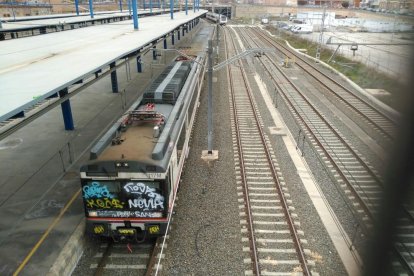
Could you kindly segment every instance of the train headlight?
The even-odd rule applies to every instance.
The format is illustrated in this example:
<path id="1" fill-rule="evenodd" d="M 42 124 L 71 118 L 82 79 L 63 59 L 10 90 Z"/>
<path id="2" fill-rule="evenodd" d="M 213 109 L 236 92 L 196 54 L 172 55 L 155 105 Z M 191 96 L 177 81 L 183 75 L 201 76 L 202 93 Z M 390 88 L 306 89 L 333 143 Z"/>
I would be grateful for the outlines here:
<path id="1" fill-rule="evenodd" d="M 98 215 L 99 214 L 95 211 L 89 211 L 88 213 L 90 217 L 97 217 Z"/>
<path id="2" fill-rule="evenodd" d="M 149 225 L 147 229 L 148 233 L 152 235 L 155 235 L 160 234 L 160 225 L 156 224 L 158 225 Z"/>
<path id="3" fill-rule="evenodd" d="M 125 162 L 116 162 L 115 165 L 116 168 L 127 168 L 129 167 L 129 163 Z"/>
<path id="4" fill-rule="evenodd" d="M 105 226 L 101 224 L 95 224 L 93 227 L 93 233 L 99 235 L 104 234 L 106 231 Z"/>

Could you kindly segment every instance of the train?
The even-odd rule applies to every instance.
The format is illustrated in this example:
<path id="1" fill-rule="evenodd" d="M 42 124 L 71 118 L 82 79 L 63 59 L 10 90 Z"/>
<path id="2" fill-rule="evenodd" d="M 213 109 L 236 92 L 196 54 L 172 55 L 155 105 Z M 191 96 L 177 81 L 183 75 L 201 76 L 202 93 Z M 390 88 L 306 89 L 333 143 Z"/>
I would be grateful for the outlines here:
<path id="1" fill-rule="evenodd" d="M 144 91 L 142 95 L 91 148 L 89 160 L 80 169 L 81 190 L 86 220 L 85 232 L 88 236 L 110 238 L 117 242 L 122 241 L 134 241 L 139 242 L 165 235 L 179 184 L 182 170 L 189 151 L 189 141 L 199 103 L 201 87 L 204 71 L 201 64 L 206 59 L 202 56 L 187 58 L 182 56 L 175 59 Z"/>
<path id="2" fill-rule="evenodd" d="M 206 18 L 211 21 L 218 24 L 223 25 L 227 24 L 227 16 L 220 14 L 209 12 L 206 14 Z"/>

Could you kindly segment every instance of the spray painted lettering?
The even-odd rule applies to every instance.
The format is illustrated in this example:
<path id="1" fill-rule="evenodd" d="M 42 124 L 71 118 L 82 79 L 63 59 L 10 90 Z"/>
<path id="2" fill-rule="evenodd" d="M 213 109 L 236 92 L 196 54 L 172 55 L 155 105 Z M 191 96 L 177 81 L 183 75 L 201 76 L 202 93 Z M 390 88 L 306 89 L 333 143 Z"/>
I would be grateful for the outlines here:
<path id="1" fill-rule="evenodd" d="M 94 198 L 113 198 L 114 196 L 109 192 L 107 187 L 106 185 L 102 185 L 98 182 L 92 182 L 91 185 L 87 185 L 83 187 L 83 194 L 85 199 Z"/>
<path id="2" fill-rule="evenodd" d="M 142 211 L 156 210 L 163 209 L 163 200 L 150 198 L 151 199 L 142 198 L 138 198 L 140 199 L 135 199 L 131 200 L 130 198 L 128 201 L 130 209 L 131 208 L 138 208 L 144 210 Z"/>
<path id="3" fill-rule="evenodd" d="M 143 211 L 147 211 L 164 210 L 164 198 L 161 194 L 157 193 L 155 188 L 152 188 L 147 185 L 143 183 L 134 183 L 130 182 L 132 183 L 128 183 L 124 186 L 124 190 L 128 193 L 138 196 L 138 198 L 130 199 L 128 200 L 129 208 L 138 208 Z"/>
<path id="4" fill-rule="evenodd" d="M 117 211 L 103 210 L 99 210 L 101 211 L 97 211 L 98 215 L 98 217 L 107 217 L 124 218 L 133 217 L 137 218 L 139 217 L 144 218 L 144 217 L 148 218 L 152 217 L 157 218 L 161 218 L 163 213 L 159 212 L 150 212 L 130 211 Z"/>
<path id="5" fill-rule="evenodd" d="M 127 193 L 138 194 L 144 194 L 151 193 L 155 191 L 155 189 L 149 187 L 143 183 L 127 183 L 124 187 L 124 188 Z"/>
<path id="6" fill-rule="evenodd" d="M 123 208 L 125 203 L 120 201 L 121 200 L 115 199 L 104 198 L 100 199 L 87 199 L 86 202 L 86 207 L 89 208 L 98 208 L 109 209 L 114 208 L 121 209 Z"/>

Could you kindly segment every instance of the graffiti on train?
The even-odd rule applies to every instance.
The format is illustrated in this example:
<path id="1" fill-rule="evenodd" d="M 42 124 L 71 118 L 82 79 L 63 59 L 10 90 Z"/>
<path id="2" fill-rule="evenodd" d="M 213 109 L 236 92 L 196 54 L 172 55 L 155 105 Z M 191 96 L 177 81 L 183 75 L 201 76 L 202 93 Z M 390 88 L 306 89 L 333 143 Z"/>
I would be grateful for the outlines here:
<path id="1" fill-rule="evenodd" d="M 89 208 L 95 208 L 114 209 L 121 209 L 123 208 L 125 203 L 120 201 L 121 200 L 115 199 L 104 198 L 100 199 L 86 199 L 86 207 Z"/>
<path id="2" fill-rule="evenodd" d="M 164 197 L 159 193 L 158 193 L 156 189 L 149 186 L 145 184 L 140 182 L 136 183 L 130 182 L 132 183 L 127 183 L 124 187 L 124 189 L 128 194 L 136 196 L 136 198 L 132 198 L 128 200 L 129 208 L 133 209 L 137 208 L 143 211 L 147 211 L 162 210 L 164 209 Z"/>
<path id="3" fill-rule="evenodd" d="M 83 188 L 83 195 L 85 199 L 94 198 L 112 198 L 114 197 L 109 191 L 107 186 L 102 184 L 98 182 L 93 182 L 89 185 L 85 185 Z"/>

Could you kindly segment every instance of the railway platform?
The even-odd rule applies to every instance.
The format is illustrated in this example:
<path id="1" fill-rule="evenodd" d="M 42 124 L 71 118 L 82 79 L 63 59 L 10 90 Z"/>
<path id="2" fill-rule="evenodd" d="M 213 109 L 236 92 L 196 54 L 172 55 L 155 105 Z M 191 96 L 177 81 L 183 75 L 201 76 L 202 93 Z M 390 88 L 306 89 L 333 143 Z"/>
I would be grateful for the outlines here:
<path id="1" fill-rule="evenodd" d="M 137 70 L 138 64 L 137 59 L 133 59 L 117 69 L 117 81 L 119 92 L 114 94 L 110 74 L 84 88 L 82 92 L 71 98 L 71 107 L 73 114 L 74 130 L 65 132 L 60 107 L 54 108 L 0 141 L 0 170 L 1 174 L 0 187 L 0 213 L 2 218 L 0 229 L 0 275 L 47 275 L 59 254 L 84 217 L 79 184 L 79 166 L 89 158 L 88 149 L 98 136 L 110 126 L 114 119 L 119 117 L 140 94 L 169 60 L 176 56 L 177 52 L 162 52 L 155 60 L 151 52 L 141 55 L 139 62 L 143 67 L 142 73 Z M 57 85 L 54 73 L 61 74 L 71 66 L 82 66 L 86 64 L 73 64 L 74 60 L 68 56 L 63 56 L 60 63 L 55 66 L 44 64 L 48 68 L 47 73 L 43 73 L 41 78 L 33 67 L 29 68 L 32 63 L 22 59 L 24 54 L 15 56 L 12 52 L 10 61 L 15 60 L 15 66 L 1 69 L 0 77 L 1 83 L 12 75 L 10 70 L 26 69 L 31 77 L 38 78 L 38 82 L 30 83 L 27 79 L 19 78 L 17 72 L 14 80 L 1 88 L 0 99 L 8 91 L 21 92 L 24 85 L 43 92 L 41 79 L 47 79 L 48 84 Z M 145 31 L 145 19 L 149 25 L 151 18 L 143 18 L 141 28 L 134 40 L 135 46 L 144 44 L 158 36 L 152 29 Z M 169 49 L 179 49 L 180 45 L 186 46 L 192 40 L 192 33 L 190 29 L 174 46 L 168 43 Z M 98 54 L 107 51 L 97 44 L 90 54 L 95 59 Z M 155 41 L 153 46 L 163 48 L 164 41 Z M 120 36 L 132 36 L 122 32 L 118 35 L 111 34 L 113 40 Z M 47 99 L 42 105 L 33 109 L 41 109 L 50 104 Z M 49 275 L 60 275 L 61 270 L 56 270 Z M 169 14 L 161 19 L 170 22 Z M 42 37 L 65 34 L 63 32 L 58 34 L 48 34 Z M 105 39 L 100 42 L 111 48 Z M 82 75 L 75 67 L 72 72 Z M 118 45 L 114 50 L 122 50 L 122 46 Z M 10 89 L 10 85 L 16 85 L 17 89 Z M 28 45 L 32 38 L 25 38 Z M 3 45 L 13 41 L 2 41 Z M 66 267 L 67 263 L 62 263 L 60 267 Z M 41 59 L 34 64 L 41 65 Z M 62 54 L 67 52 L 61 47 Z M 156 28 L 162 30 L 159 23 Z M 84 47 L 78 50 L 84 53 Z M 180 14 L 175 14 L 178 21 Z M 95 36 L 89 38 L 96 41 Z M 103 60 L 109 56 L 104 54 Z"/>

